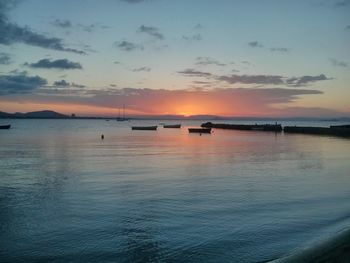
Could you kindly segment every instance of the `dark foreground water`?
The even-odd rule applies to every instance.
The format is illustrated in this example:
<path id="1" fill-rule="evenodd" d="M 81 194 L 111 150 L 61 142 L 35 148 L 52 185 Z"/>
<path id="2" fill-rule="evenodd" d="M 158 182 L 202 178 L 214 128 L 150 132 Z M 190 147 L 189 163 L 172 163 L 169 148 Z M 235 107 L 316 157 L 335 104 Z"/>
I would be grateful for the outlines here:
<path id="1" fill-rule="evenodd" d="M 277 258 L 324 239 L 350 225 L 350 139 L 322 136 L 277 134 L 260 132 L 215 130 L 211 135 L 188 134 L 187 129 L 171 130 L 160 128 L 156 131 L 131 131 L 130 126 L 147 122 L 122 122 L 98 120 L 11 120 L 14 129 L 0 131 L 0 262 L 257 262 Z M 194 122 L 181 122 L 189 126 L 199 124 Z M 101 132 L 105 135 L 105 141 L 100 139 Z M 151 125 L 160 121 L 147 121 Z"/>

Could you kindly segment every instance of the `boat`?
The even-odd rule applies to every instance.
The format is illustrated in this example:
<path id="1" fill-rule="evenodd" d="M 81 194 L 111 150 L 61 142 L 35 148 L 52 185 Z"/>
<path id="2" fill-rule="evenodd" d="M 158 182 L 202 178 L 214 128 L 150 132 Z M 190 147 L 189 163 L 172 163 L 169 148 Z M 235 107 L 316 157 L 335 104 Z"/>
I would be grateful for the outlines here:
<path id="1" fill-rule="evenodd" d="M 166 125 L 164 123 L 163 128 L 181 128 L 181 124 Z"/>
<path id="2" fill-rule="evenodd" d="M 132 126 L 132 130 L 157 130 L 157 126 Z"/>
<path id="3" fill-rule="evenodd" d="M 210 135 L 211 131 L 211 128 L 190 128 L 188 129 L 189 133 L 209 133 Z"/>
<path id="4" fill-rule="evenodd" d="M 117 119 L 116 117 L 116 121 L 120 121 L 119 122 L 123 121 L 127 121 L 130 119 L 126 118 L 125 117 L 125 105 L 123 105 L 123 115 L 121 118 L 120 113 L 120 107 L 119 109 L 119 113 Z"/>
<path id="5" fill-rule="evenodd" d="M 0 129 L 10 129 L 11 125 L 0 125 Z"/>

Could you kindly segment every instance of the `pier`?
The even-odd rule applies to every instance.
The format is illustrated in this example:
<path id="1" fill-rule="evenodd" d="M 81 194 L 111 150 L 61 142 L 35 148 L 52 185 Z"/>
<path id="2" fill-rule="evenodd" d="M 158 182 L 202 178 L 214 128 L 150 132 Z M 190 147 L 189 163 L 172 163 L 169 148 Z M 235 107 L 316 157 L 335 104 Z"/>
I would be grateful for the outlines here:
<path id="1" fill-rule="evenodd" d="M 216 124 L 209 122 L 201 124 L 201 127 L 208 128 L 230 129 L 237 130 L 245 130 L 264 131 L 268 131 L 281 132 L 282 130 L 282 126 L 279 124 L 255 124 L 251 125 L 243 124 L 221 124 L 223 123 Z"/>
<path id="2" fill-rule="evenodd" d="M 201 127 L 206 128 L 214 128 L 223 129 L 240 130 L 263 131 L 269 131 L 289 133 L 307 134 L 322 135 L 328 135 L 346 137 L 350 137 L 350 125 L 338 125 L 327 127 L 320 127 L 298 126 L 286 126 L 284 127 L 280 124 L 251 124 L 253 125 L 245 124 L 232 124 L 216 123 L 206 122 L 201 125 Z"/>

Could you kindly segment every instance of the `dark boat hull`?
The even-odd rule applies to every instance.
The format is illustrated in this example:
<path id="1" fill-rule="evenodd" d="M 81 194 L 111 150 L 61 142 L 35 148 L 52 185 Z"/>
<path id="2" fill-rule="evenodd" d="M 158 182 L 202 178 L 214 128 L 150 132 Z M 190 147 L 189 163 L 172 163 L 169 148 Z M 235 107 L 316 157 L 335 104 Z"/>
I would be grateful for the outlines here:
<path id="1" fill-rule="evenodd" d="M 134 126 L 133 125 L 132 130 L 157 130 L 157 126 Z"/>
<path id="2" fill-rule="evenodd" d="M 189 133 L 206 133 L 210 134 L 211 132 L 211 128 L 190 128 L 188 129 Z"/>
<path id="3" fill-rule="evenodd" d="M 0 125 L 0 129 L 10 129 L 11 125 Z"/>
<path id="4" fill-rule="evenodd" d="M 176 124 L 174 125 L 163 125 L 163 128 L 181 128 L 181 124 Z"/>

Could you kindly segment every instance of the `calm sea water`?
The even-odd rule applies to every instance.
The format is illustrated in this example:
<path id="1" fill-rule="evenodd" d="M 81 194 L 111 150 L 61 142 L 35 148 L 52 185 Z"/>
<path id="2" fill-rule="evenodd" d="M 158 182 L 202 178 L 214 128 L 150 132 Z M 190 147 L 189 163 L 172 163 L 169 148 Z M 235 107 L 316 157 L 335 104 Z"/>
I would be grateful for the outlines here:
<path id="1" fill-rule="evenodd" d="M 321 240 L 350 225 L 350 140 L 336 137 L 266 133 L 262 132 L 216 130 L 210 135 L 188 134 L 187 128 L 171 130 L 160 128 L 156 131 L 131 131 L 130 126 L 140 124 L 157 124 L 164 121 L 142 121 L 122 122 L 98 120 L 10 120 L 13 129 L 0 131 L 0 262 L 257 262 L 277 258 L 310 244 Z M 200 122 L 183 122 L 184 126 L 197 126 Z M 103 132 L 105 140 L 99 139 Z M 320 123 L 325 126 L 330 123 Z"/>

